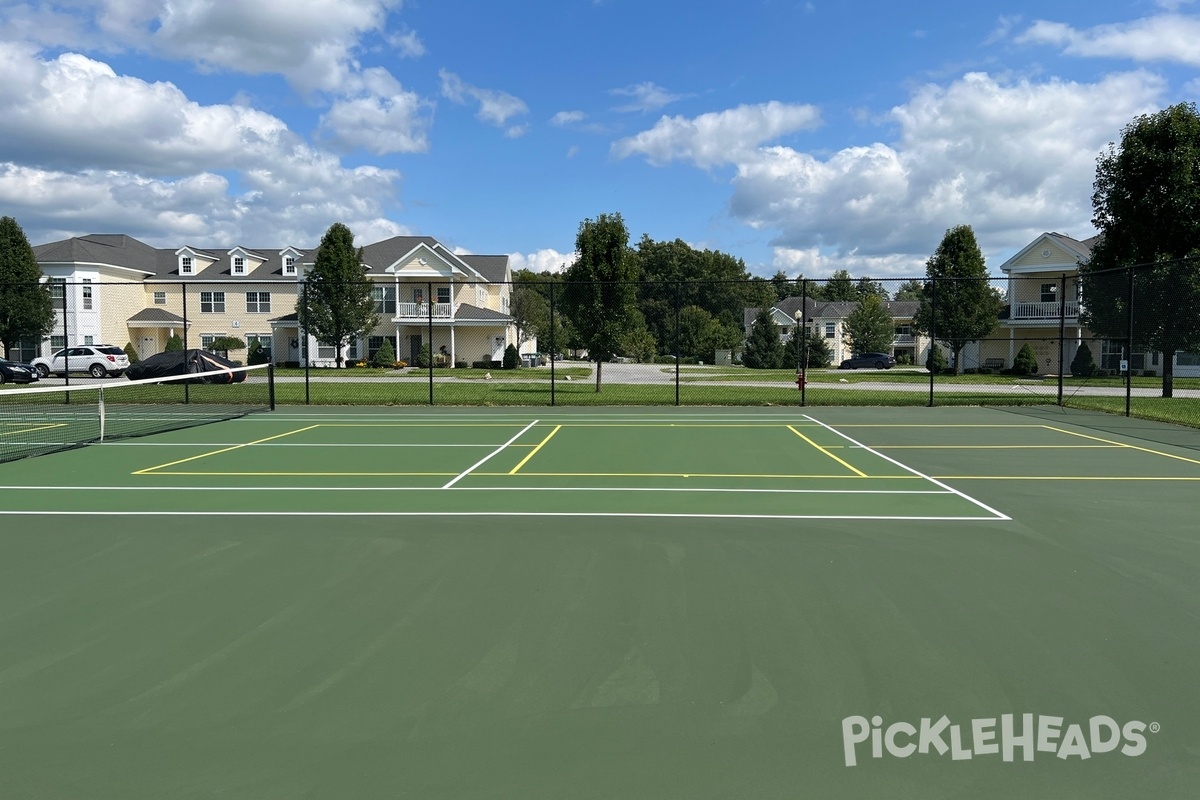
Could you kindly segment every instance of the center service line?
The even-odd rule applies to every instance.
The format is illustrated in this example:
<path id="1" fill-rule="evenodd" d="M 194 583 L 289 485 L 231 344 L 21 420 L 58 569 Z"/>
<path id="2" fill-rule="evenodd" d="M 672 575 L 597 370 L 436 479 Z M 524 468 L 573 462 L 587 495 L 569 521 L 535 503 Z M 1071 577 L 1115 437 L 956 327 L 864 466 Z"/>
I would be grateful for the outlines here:
<path id="1" fill-rule="evenodd" d="M 505 443 L 472 466 L 452 479 L 441 488 L 446 489 L 453 487 L 459 481 L 481 466 L 493 457 L 498 454 L 511 445 L 541 420 L 534 420 Z"/>
<path id="2" fill-rule="evenodd" d="M 807 419 L 825 428 L 836 435 L 869 452 L 907 471 L 944 489 L 993 514 L 998 518 L 1005 521 L 1012 521 L 1010 517 L 936 479 L 918 471 L 878 451 L 859 442 L 829 425 L 806 414 Z"/>

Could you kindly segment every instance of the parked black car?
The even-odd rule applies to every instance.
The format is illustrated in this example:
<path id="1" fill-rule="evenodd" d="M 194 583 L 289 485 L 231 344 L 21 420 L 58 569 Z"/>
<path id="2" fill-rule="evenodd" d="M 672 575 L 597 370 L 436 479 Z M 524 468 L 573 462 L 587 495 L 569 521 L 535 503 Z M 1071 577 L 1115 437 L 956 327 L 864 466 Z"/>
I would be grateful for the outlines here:
<path id="1" fill-rule="evenodd" d="M 32 383 L 39 379 L 37 370 L 29 364 L 10 361 L 0 357 L 0 384 L 9 382 L 14 383 Z"/>
<path id="2" fill-rule="evenodd" d="M 845 360 L 839 365 L 839 369 L 853 369 L 864 368 L 889 369 L 896 365 L 896 360 L 892 355 L 883 353 L 865 353 L 856 355 L 851 358 Z"/>

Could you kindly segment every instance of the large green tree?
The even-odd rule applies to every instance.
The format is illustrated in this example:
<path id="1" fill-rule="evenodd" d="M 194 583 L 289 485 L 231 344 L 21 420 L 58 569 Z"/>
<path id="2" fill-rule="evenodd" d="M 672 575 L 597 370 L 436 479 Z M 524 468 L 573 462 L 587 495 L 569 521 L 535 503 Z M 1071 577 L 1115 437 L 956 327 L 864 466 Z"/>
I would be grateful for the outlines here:
<path id="1" fill-rule="evenodd" d="M 1098 159 L 1093 198 L 1094 224 L 1100 235 L 1087 262 L 1079 267 L 1085 305 L 1080 320 L 1106 339 L 1128 340 L 1132 320 L 1132 350 L 1155 349 L 1163 354 L 1163 398 L 1173 395 L 1173 364 L 1176 353 L 1200 351 L 1200 118 L 1194 103 L 1180 103 L 1153 114 L 1139 116 L 1123 129 L 1120 146 L 1113 144 Z M 1130 314 L 1131 288 L 1133 309 Z"/>
<path id="2" fill-rule="evenodd" d="M 878 294 L 867 294 L 856 309 L 847 316 L 845 324 L 846 333 L 851 343 L 854 353 L 879 352 L 890 353 L 895 335 L 895 321 Z"/>
<path id="3" fill-rule="evenodd" d="M 743 354 L 743 363 L 746 367 L 754 369 L 775 369 L 785 366 L 785 349 L 780 339 L 778 327 L 774 321 L 769 307 L 761 307 L 752 326 Z"/>
<path id="4" fill-rule="evenodd" d="M 39 341 L 53 330 L 54 323 L 54 310 L 47 286 L 41 283 L 42 273 L 33 251 L 21 227 L 13 217 L 5 216 L 0 219 L 0 342 L 3 342 L 6 357 L 10 356 L 13 349 L 24 339 Z"/>
<path id="5" fill-rule="evenodd" d="M 343 366 L 343 348 L 353 339 L 364 335 L 377 325 L 378 319 L 371 293 L 371 282 L 367 277 L 360 249 L 354 248 L 352 232 L 343 223 L 334 223 L 323 236 L 315 257 L 313 268 L 306 275 L 297 309 L 301 325 L 321 344 L 336 349 L 336 367 Z"/>
<path id="6" fill-rule="evenodd" d="M 582 347 L 588 350 L 588 359 L 596 363 L 595 391 L 600 393 L 602 385 L 602 364 L 621 351 L 624 338 L 633 327 L 637 296 L 638 262 L 631 255 L 628 244 L 628 231 L 621 214 L 601 214 L 596 220 L 586 219 L 580 223 L 576 239 L 577 260 L 565 271 L 562 304 Z"/>
<path id="7" fill-rule="evenodd" d="M 926 282 L 914 322 L 916 330 L 944 343 L 953 354 L 955 374 L 961 372 L 961 351 L 970 343 L 986 337 L 996 328 L 1004 302 L 990 284 L 984 259 L 970 225 L 960 225 L 948 230 L 926 266 Z"/>

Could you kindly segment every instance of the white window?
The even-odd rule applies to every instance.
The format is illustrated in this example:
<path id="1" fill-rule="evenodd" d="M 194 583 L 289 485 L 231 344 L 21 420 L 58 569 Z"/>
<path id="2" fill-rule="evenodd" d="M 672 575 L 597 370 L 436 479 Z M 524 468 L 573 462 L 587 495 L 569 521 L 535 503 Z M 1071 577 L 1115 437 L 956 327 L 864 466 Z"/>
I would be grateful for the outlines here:
<path id="1" fill-rule="evenodd" d="M 200 292 L 201 313 L 224 313 L 225 309 L 225 292 Z"/>
<path id="2" fill-rule="evenodd" d="M 451 291 L 449 286 L 441 286 L 436 288 L 437 296 L 437 304 L 449 304 L 451 301 Z"/>
<path id="3" fill-rule="evenodd" d="M 55 306 L 60 307 L 64 305 L 65 297 L 65 278 L 49 278 L 49 291 Z"/>
<path id="4" fill-rule="evenodd" d="M 826 322 L 824 329 L 824 338 L 831 339 L 836 337 L 836 322 Z"/>
<path id="5" fill-rule="evenodd" d="M 245 261 L 244 257 L 238 256 L 233 258 L 233 263 L 232 272 L 236 275 L 241 275 L 245 274 Z"/>
<path id="6" fill-rule="evenodd" d="M 218 338 L 223 336 L 226 334 L 200 334 L 200 347 L 204 350 L 211 351 L 213 342 Z"/>
<path id="7" fill-rule="evenodd" d="M 165 305 L 167 302 L 167 296 L 165 291 L 155 291 L 153 294 L 153 303 L 156 305 Z"/>
<path id="8" fill-rule="evenodd" d="M 247 313 L 269 313 L 271 310 L 271 298 L 269 292 L 247 292 L 245 296 L 246 298 L 246 309 Z"/>
<path id="9" fill-rule="evenodd" d="M 180 264 L 180 274 L 193 274 L 193 259 L 189 256 L 182 256 Z"/>
<path id="10" fill-rule="evenodd" d="M 94 345 L 94 336 L 90 335 L 84 335 L 84 345 Z"/>
<path id="11" fill-rule="evenodd" d="M 476 295 L 477 305 L 480 307 L 487 307 L 487 293 L 485 288 L 481 286 L 476 286 Z"/>
<path id="12" fill-rule="evenodd" d="M 286 275 L 296 275 L 295 258 L 290 256 L 285 258 L 283 272 Z"/>
<path id="13" fill-rule="evenodd" d="M 93 290 L 91 285 L 92 281 L 89 279 L 83 279 L 82 294 L 82 310 L 93 310 Z"/>

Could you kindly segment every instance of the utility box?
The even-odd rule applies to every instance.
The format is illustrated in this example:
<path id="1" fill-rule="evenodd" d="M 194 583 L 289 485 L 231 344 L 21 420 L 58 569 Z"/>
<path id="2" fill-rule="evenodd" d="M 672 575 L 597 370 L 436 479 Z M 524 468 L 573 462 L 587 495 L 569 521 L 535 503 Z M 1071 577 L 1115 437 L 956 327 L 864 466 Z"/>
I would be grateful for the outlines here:
<path id="1" fill-rule="evenodd" d="M 732 350 L 728 349 L 719 349 L 715 351 L 715 365 L 732 365 Z"/>

